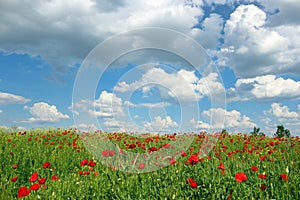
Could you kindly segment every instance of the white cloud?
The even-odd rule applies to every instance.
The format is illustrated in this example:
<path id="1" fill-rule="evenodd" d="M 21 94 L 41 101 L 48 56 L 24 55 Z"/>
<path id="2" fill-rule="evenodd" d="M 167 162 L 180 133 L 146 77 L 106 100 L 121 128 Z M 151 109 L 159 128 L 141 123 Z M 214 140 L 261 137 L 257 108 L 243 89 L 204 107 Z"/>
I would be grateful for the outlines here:
<path id="1" fill-rule="evenodd" d="M 163 108 L 171 105 L 170 103 L 166 102 L 150 103 L 141 103 L 135 104 L 129 101 L 125 101 L 124 104 L 126 106 L 133 107 L 137 107 L 152 108 Z"/>
<path id="2" fill-rule="evenodd" d="M 238 77 L 251 77 L 259 75 L 273 74 L 292 73 L 299 74 L 298 67 L 300 63 L 299 52 L 300 54 L 300 43 L 296 39 L 299 34 L 300 26 L 298 25 L 285 25 L 273 27 L 270 27 L 266 12 L 254 5 L 251 4 L 247 5 L 240 5 L 230 16 L 225 25 L 224 32 L 224 48 L 232 47 L 233 51 L 227 53 L 223 52 L 220 52 L 220 59 L 225 59 L 226 62 L 222 64 L 231 66 Z"/>
<path id="3" fill-rule="evenodd" d="M 68 108 L 76 115 L 84 114 L 88 113 L 91 117 L 96 117 L 109 118 L 118 115 L 118 116 L 122 116 L 124 115 L 122 99 L 116 96 L 116 94 L 110 93 L 106 91 L 102 91 L 98 99 L 97 99 L 93 101 L 87 99 L 83 99 L 78 102 L 73 103 L 73 108 L 71 107 Z"/>
<path id="4" fill-rule="evenodd" d="M 201 129 L 207 130 L 211 128 L 211 125 L 200 120 L 201 121 L 196 121 L 193 117 L 189 122 L 193 128 L 198 129 L 196 130 Z"/>
<path id="5" fill-rule="evenodd" d="M 91 110 L 88 112 L 92 115 L 94 115 L 97 117 L 107 117 L 115 115 L 122 116 L 124 112 L 123 110 L 123 106 L 122 99 L 116 96 L 116 94 L 110 93 L 106 91 L 102 91 L 99 98 L 93 102 L 93 105 L 95 109 L 98 109 L 98 111 L 96 110 Z"/>
<path id="6" fill-rule="evenodd" d="M 66 114 L 63 114 L 57 110 L 56 106 L 54 105 L 49 105 L 48 103 L 42 102 L 38 102 L 40 103 L 35 103 L 32 107 L 24 106 L 24 109 L 28 109 L 30 113 L 33 117 L 32 117 L 28 119 L 24 121 L 26 122 L 58 122 L 63 119 L 67 119 L 71 118 Z"/>
<path id="7" fill-rule="evenodd" d="M 172 98 L 176 99 L 180 102 L 186 102 L 195 101 L 200 99 L 204 96 L 209 96 L 215 94 L 217 95 L 222 93 L 224 90 L 223 84 L 218 81 L 218 74 L 214 73 L 210 73 L 205 77 L 199 79 L 196 75 L 194 71 L 189 71 L 182 69 L 180 71 L 173 73 L 168 73 L 160 68 L 152 68 L 147 70 L 145 74 L 138 80 L 131 83 L 127 83 L 123 81 L 118 83 L 118 85 L 114 87 L 114 90 L 121 92 L 132 92 L 141 88 L 143 89 L 146 84 L 148 89 L 142 91 L 149 91 L 151 87 L 157 87 L 159 91 L 162 98 Z"/>
<path id="8" fill-rule="evenodd" d="M 2 22 L 0 35 L 1 45 L 0 50 L 7 53 L 27 54 L 33 57 L 40 56 L 54 68 L 58 71 L 64 71 L 67 67 L 81 62 L 91 49 L 108 37 L 118 33 L 142 27 L 161 27 L 174 29 L 189 34 L 191 27 L 195 26 L 198 22 L 197 18 L 203 15 L 203 11 L 200 8 L 185 4 L 185 0 L 179 0 L 173 1 L 169 0 L 157 1 L 152 0 L 144 2 L 127 0 L 119 0 L 115 1 L 105 0 L 100 1 L 92 0 L 83 1 L 77 0 L 67 0 L 61 1 L 57 0 L 49 1 L 21 1 L 12 0 L 3 2 L 2 1 L 0 9 Z"/>
<path id="9" fill-rule="evenodd" d="M 260 1 L 270 13 L 277 13 L 272 15 L 271 14 L 269 21 L 269 26 L 279 26 L 284 24 L 295 25 L 300 24 L 300 18 L 299 11 L 300 7 L 299 2 L 298 0 L 287 0 L 283 1 L 281 0 L 271 0 L 273 1 L 265 0 L 260 0 Z"/>
<path id="10" fill-rule="evenodd" d="M 264 122 L 266 126 L 265 128 L 269 130 L 273 134 L 276 130 L 276 126 L 282 124 L 286 128 L 290 130 L 292 134 L 297 135 L 300 133 L 296 131 L 299 129 L 300 123 L 300 105 L 298 105 L 298 112 L 296 111 L 292 111 L 287 105 L 283 105 L 279 103 L 272 103 L 270 109 L 264 111 L 264 115 L 270 120 L 266 122 Z M 269 122 L 272 121 L 272 123 Z"/>
<path id="11" fill-rule="evenodd" d="M 300 97 L 300 82 L 295 81 L 291 79 L 276 78 L 276 76 L 272 75 L 267 75 L 263 76 L 258 76 L 254 78 L 238 79 L 235 84 L 235 88 L 231 88 L 227 90 L 227 96 L 229 101 L 244 101 L 256 99 L 264 100 L 285 99 L 296 99 Z"/>
<path id="12" fill-rule="evenodd" d="M 211 120 L 211 124 L 201 121 L 195 122 L 194 118 L 189 122 L 195 126 L 195 128 L 209 129 L 209 128 L 213 129 L 234 128 L 239 128 L 244 129 L 251 128 L 256 125 L 248 116 L 244 115 L 243 115 L 238 111 L 237 110 L 227 111 L 225 109 L 221 108 L 211 108 L 208 110 L 204 110 L 201 114 L 204 118 L 209 119 L 214 119 L 212 120 Z"/>
<path id="13" fill-rule="evenodd" d="M 267 112 L 269 113 L 275 116 L 275 117 L 290 118 L 295 118 L 299 117 L 299 114 L 295 112 L 289 111 L 289 108 L 287 106 L 279 104 L 280 103 L 272 103 L 271 105 L 271 109 Z"/>
<path id="14" fill-rule="evenodd" d="M 0 114 L 4 113 L 2 112 L 4 111 L 0 110 Z"/>
<path id="15" fill-rule="evenodd" d="M 24 104 L 30 101 L 31 100 L 24 97 L 17 95 L 9 93 L 0 92 L 0 105 L 11 104 Z"/>
<path id="16" fill-rule="evenodd" d="M 221 32 L 223 28 L 223 21 L 222 17 L 216 14 L 211 14 L 209 17 L 205 18 L 202 24 L 202 29 L 197 28 L 193 28 L 191 31 L 190 36 L 191 36 L 198 41 L 199 41 L 201 45 L 203 45 L 204 48 L 214 49 L 220 44 L 219 40 L 221 37 Z"/>
<path id="17" fill-rule="evenodd" d="M 147 131 L 169 131 L 173 129 L 174 128 L 178 127 L 178 126 L 177 122 L 173 121 L 170 116 L 166 116 L 166 118 L 162 118 L 161 116 L 156 116 L 155 118 L 154 116 L 154 121 L 148 122 L 144 122 L 144 129 Z"/>

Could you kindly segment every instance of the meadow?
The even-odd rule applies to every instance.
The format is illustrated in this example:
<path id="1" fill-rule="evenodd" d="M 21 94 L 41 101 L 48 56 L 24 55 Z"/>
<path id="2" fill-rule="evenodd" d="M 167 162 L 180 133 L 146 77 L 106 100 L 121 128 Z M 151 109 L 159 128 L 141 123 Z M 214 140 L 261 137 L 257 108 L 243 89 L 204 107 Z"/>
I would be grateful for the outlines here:
<path id="1" fill-rule="evenodd" d="M 16 132 L 0 130 L 0 156 L 1 160 L 0 173 L 0 199 L 135 199 L 257 199 L 300 199 L 300 137 L 278 138 L 263 136 L 251 136 L 247 134 L 215 134 L 216 141 L 206 153 L 201 146 L 208 136 L 204 133 L 188 133 L 184 135 L 192 139 L 192 143 L 184 149 L 179 149 L 173 146 L 174 142 L 183 138 L 181 134 L 161 135 L 144 135 L 140 137 L 133 134 L 123 133 L 108 133 L 100 132 L 89 134 L 80 133 L 74 128 L 68 129 L 35 129 Z M 148 159 L 121 159 L 126 152 L 161 155 L 166 150 L 172 154 L 161 161 L 162 156 L 154 156 L 158 160 Z M 115 148 L 97 143 L 92 144 L 101 146 L 94 151 L 83 142 L 91 137 L 95 142 L 98 138 L 93 136 L 100 136 L 115 144 Z M 154 166 L 160 166 L 159 170 L 154 170 Z M 118 170 L 125 165 L 126 169 Z M 96 153 L 100 148 L 101 152 Z"/>

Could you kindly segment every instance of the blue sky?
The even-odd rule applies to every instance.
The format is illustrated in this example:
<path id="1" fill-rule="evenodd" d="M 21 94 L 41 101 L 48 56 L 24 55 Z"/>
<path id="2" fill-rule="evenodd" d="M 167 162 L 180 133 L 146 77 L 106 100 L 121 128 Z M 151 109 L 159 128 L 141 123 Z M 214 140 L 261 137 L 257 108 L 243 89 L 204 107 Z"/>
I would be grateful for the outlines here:
<path id="1" fill-rule="evenodd" d="M 63 127 L 76 126 L 81 129 L 99 129 L 111 131 L 165 132 L 182 131 L 219 130 L 225 128 L 231 132 L 250 132 L 256 125 L 269 136 L 274 133 L 277 125 L 282 124 L 295 135 L 300 135 L 300 40 L 300 5 L 297 0 L 175 0 L 166 0 L 132 1 L 128 0 L 48 1 L 2 1 L 0 11 L 0 126 L 10 127 L 14 126 L 26 128 L 45 127 Z M 152 42 L 164 45 L 169 49 L 179 48 L 189 56 L 203 59 L 210 58 L 215 65 L 211 68 L 207 65 L 200 71 L 181 57 L 171 52 L 154 49 L 136 49 Z M 95 58 L 104 60 L 125 47 L 134 50 L 123 55 L 118 55 L 109 66 L 105 68 L 99 64 L 96 72 L 105 70 L 101 76 L 93 71 L 84 74 L 84 67 Z M 176 33 L 180 33 L 201 45 L 204 50 L 194 51 L 188 43 L 168 40 L 169 34 L 163 35 L 165 30 L 172 30 Z M 162 28 L 161 35 L 149 36 L 146 31 L 139 37 L 123 37 L 124 33 L 150 27 Z M 111 45 L 104 48 L 99 43 L 109 41 Z M 87 97 L 88 91 L 94 91 L 91 97 Z M 205 69 L 210 69 L 210 73 L 203 73 Z M 95 83 L 91 82 L 93 77 L 99 82 Z M 80 74 L 87 75 L 82 80 Z M 226 94 L 226 100 L 221 97 Z"/>

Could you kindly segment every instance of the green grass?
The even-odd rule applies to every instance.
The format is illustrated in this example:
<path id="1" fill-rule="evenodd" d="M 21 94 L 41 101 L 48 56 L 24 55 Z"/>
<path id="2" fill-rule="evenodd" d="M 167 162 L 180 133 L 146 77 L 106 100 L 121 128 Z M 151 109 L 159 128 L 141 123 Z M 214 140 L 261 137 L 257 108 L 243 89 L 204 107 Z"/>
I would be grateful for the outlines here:
<path id="1" fill-rule="evenodd" d="M 0 199 L 17 199 L 20 186 L 29 187 L 38 181 L 30 183 L 29 179 L 34 171 L 38 172 L 38 178 L 47 178 L 46 182 L 36 191 L 32 191 L 23 199 L 227 199 L 232 190 L 232 199 L 300 199 L 300 158 L 299 154 L 300 144 L 300 138 L 283 139 L 263 137 L 252 137 L 240 134 L 232 135 L 221 135 L 212 151 L 202 160 L 193 165 L 187 163 L 188 158 L 193 154 L 197 153 L 201 144 L 205 139 L 205 135 L 194 135 L 192 146 L 194 150 L 187 149 L 185 157 L 179 155 L 176 163 L 152 172 L 142 173 L 153 165 L 153 160 L 137 160 L 135 165 L 130 165 L 130 170 L 138 173 L 118 171 L 114 167 L 118 164 L 116 155 L 105 159 L 111 159 L 112 168 L 104 164 L 96 158 L 104 159 L 100 154 L 94 155 L 88 151 L 76 131 L 72 129 L 65 130 L 47 129 L 43 130 L 30 130 L 26 132 L 12 133 L 0 132 Z M 99 133 L 126 151 L 126 144 L 129 152 L 147 153 L 151 147 L 159 148 L 165 144 L 170 144 L 181 136 L 169 137 L 164 136 L 156 137 L 151 135 L 152 141 L 123 133 Z M 239 172 L 246 173 L 247 181 L 237 182 L 234 175 Z M 97 164 L 92 167 L 87 165 L 81 166 L 80 162 L 85 159 L 92 160 Z M 193 178 L 197 183 L 197 188 L 193 188 L 185 182 L 189 178 Z M 225 164 L 225 173 L 222 175 L 222 170 L 217 168 L 221 162 Z M 138 169 L 138 163 L 145 162 L 145 170 Z M 258 177 L 259 173 L 268 174 L 265 180 Z M 41 168 L 45 162 L 50 162 L 50 168 Z M 132 149 L 128 148 L 130 144 L 138 144 L 139 141 L 141 144 Z M 282 180 L 280 174 L 288 175 L 288 181 Z M 51 180 L 52 175 L 57 175 L 60 180 Z M 12 182 L 10 178 L 18 176 L 17 182 Z M 264 190 L 259 190 L 263 183 L 268 187 Z M 250 166 L 256 166 L 259 171 L 252 171 Z M 264 161 L 259 160 L 261 156 L 268 156 Z M 90 173 L 87 175 L 80 175 L 80 171 Z M 12 169 L 14 165 L 18 165 L 16 169 Z M 106 149 L 103 145 L 100 149 Z M 94 144 L 101 145 L 101 142 Z"/>

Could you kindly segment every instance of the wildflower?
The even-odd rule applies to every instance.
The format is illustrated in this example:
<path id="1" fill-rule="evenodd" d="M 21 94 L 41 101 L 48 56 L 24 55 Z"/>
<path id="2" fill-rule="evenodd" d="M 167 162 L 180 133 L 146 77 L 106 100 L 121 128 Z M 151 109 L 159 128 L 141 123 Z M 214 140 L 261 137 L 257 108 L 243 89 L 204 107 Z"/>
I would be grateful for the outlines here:
<path id="1" fill-rule="evenodd" d="M 33 184 L 30 188 L 30 190 L 38 190 L 40 188 L 40 184 L 36 183 L 37 184 Z"/>
<path id="2" fill-rule="evenodd" d="M 45 162 L 42 167 L 43 168 L 49 168 L 50 166 L 50 162 Z"/>
<path id="3" fill-rule="evenodd" d="M 82 160 L 80 163 L 81 166 L 83 166 L 87 165 L 89 161 L 87 160 L 89 159 L 84 159 L 86 160 Z"/>
<path id="4" fill-rule="evenodd" d="M 197 155 L 191 155 L 188 159 L 188 163 L 192 165 L 196 164 L 199 160 Z"/>
<path id="5" fill-rule="evenodd" d="M 251 170 L 256 172 L 257 170 L 258 172 L 258 168 L 256 166 L 252 166 L 251 169 Z"/>
<path id="6" fill-rule="evenodd" d="M 261 184 L 260 190 L 265 190 L 267 187 L 265 184 Z"/>
<path id="7" fill-rule="evenodd" d="M 218 166 L 218 170 L 219 169 L 225 170 L 225 167 L 223 163 L 219 163 L 221 164 Z"/>
<path id="8" fill-rule="evenodd" d="M 23 186 L 19 188 L 18 193 L 18 198 L 21 198 L 29 195 L 30 193 L 30 189 L 27 189 L 27 187 Z"/>
<path id="9" fill-rule="evenodd" d="M 189 184 L 192 188 L 196 188 L 198 185 L 196 181 L 192 178 L 190 178 L 186 180 L 187 185 L 189 182 Z"/>
<path id="10" fill-rule="evenodd" d="M 44 184 L 46 182 L 47 178 L 42 178 L 38 180 L 39 185 L 40 184 Z"/>
<path id="11" fill-rule="evenodd" d="M 288 181 L 288 176 L 285 174 L 280 174 L 280 178 L 283 180 Z"/>
<path id="12" fill-rule="evenodd" d="M 35 182 L 38 178 L 38 173 L 37 172 L 33 172 L 33 173 L 29 179 L 30 182 Z"/>
<path id="13" fill-rule="evenodd" d="M 59 177 L 57 175 L 53 175 L 51 178 L 51 180 L 55 180 L 53 181 L 58 180 L 59 180 Z"/>
<path id="14" fill-rule="evenodd" d="M 145 163 L 140 163 L 138 168 L 140 169 L 144 169 L 145 167 Z"/>
<path id="15" fill-rule="evenodd" d="M 18 180 L 18 176 L 16 176 L 12 178 L 11 179 L 12 182 L 16 182 Z"/>
<path id="16" fill-rule="evenodd" d="M 265 174 L 260 174 L 259 173 L 258 178 L 265 179 L 266 179 L 267 175 Z"/>
<path id="17" fill-rule="evenodd" d="M 240 172 L 236 174 L 235 177 L 236 181 L 238 182 L 242 182 L 247 180 L 248 179 L 245 173 L 241 172 Z"/>

